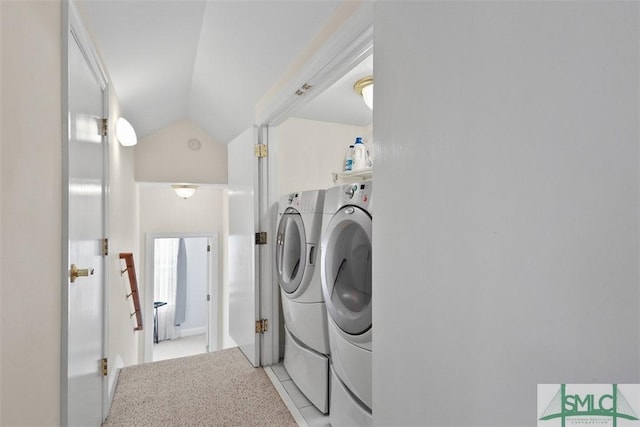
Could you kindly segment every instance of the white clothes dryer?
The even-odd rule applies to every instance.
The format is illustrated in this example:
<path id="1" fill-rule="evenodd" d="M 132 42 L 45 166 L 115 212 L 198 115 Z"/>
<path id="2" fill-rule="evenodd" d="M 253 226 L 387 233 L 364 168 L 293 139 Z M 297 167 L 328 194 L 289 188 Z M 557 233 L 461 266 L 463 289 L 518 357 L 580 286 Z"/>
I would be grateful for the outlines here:
<path id="1" fill-rule="evenodd" d="M 371 424 L 372 392 L 371 386 L 372 366 L 372 213 L 371 207 L 372 181 L 345 185 L 327 189 L 325 196 L 323 229 L 321 247 L 321 267 L 322 287 L 329 319 L 329 337 L 332 366 L 331 404 L 330 423 L 336 426 L 356 422 L 360 424 Z"/>
<path id="2" fill-rule="evenodd" d="M 292 380 L 318 410 L 326 414 L 329 410 L 329 344 L 327 314 L 323 296 L 319 269 L 315 267 L 320 261 L 320 242 L 325 190 L 314 190 L 289 194 L 281 198 L 279 208 L 279 217 L 276 242 L 276 269 L 281 292 L 283 312 L 285 323 L 285 344 L 284 365 Z"/>

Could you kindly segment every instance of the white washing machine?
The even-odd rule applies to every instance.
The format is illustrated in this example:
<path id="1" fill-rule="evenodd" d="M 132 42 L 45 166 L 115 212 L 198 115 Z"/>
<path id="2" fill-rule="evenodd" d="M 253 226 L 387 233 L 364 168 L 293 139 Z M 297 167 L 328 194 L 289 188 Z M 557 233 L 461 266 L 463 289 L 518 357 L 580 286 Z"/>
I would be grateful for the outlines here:
<path id="1" fill-rule="evenodd" d="M 285 344 L 284 365 L 292 380 L 318 410 L 326 414 L 329 410 L 329 346 L 327 313 L 323 296 L 319 268 L 315 268 L 320 263 L 320 242 L 325 190 L 315 190 L 293 193 L 282 197 L 280 201 L 276 246 L 276 268 L 281 291 L 283 311 L 285 322 Z"/>
<path id="2" fill-rule="evenodd" d="M 330 422 L 332 426 L 371 424 L 372 402 L 372 299 L 372 214 L 371 205 L 372 181 L 344 185 L 328 189 L 325 195 L 324 214 L 320 262 L 323 292 L 328 314 L 330 348 L 332 367 Z"/>

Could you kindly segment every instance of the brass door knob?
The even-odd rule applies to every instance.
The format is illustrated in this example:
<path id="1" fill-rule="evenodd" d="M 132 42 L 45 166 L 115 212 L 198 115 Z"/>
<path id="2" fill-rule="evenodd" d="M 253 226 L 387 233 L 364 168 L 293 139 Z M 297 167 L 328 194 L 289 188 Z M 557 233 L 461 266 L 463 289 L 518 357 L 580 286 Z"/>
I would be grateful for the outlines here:
<path id="1" fill-rule="evenodd" d="M 78 277 L 86 277 L 94 274 L 94 270 L 93 268 L 87 269 L 79 269 L 75 264 L 71 264 L 70 271 L 70 280 L 73 284 Z"/>

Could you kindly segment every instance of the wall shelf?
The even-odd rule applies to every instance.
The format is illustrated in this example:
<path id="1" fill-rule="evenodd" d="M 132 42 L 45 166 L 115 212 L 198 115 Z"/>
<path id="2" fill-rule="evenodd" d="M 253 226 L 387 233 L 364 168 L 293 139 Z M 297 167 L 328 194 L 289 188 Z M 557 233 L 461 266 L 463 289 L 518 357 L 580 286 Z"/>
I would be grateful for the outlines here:
<path id="1" fill-rule="evenodd" d="M 335 184 L 339 181 L 346 183 L 360 182 L 372 179 L 373 172 L 373 168 L 367 168 L 361 170 L 349 172 L 342 172 L 338 173 L 334 172 L 332 174 L 332 179 Z"/>

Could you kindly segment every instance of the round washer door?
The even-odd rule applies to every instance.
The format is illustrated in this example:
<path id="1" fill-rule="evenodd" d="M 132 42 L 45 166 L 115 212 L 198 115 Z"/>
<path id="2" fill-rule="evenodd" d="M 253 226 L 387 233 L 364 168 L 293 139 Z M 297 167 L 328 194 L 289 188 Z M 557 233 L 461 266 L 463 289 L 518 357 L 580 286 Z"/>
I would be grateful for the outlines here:
<path id="1" fill-rule="evenodd" d="M 322 283 L 326 306 L 329 314 L 336 324 L 345 332 L 352 335 L 360 335 L 372 327 L 372 309 L 371 305 L 372 285 L 372 220 L 367 212 L 355 206 L 345 206 L 334 215 L 326 229 L 322 241 L 322 254 L 321 261 Z"/>
<path id="2" fill-rule="evenodd" d="M 287 208 L 281 217 L 277 233 L 276 264 L 280 286 L 286 293 L 291 294 L 295 292 L 300 286 L 302 282 L 306 263 L 306 238 L 303 221 L 299 213 L 294 208 Z"/>

